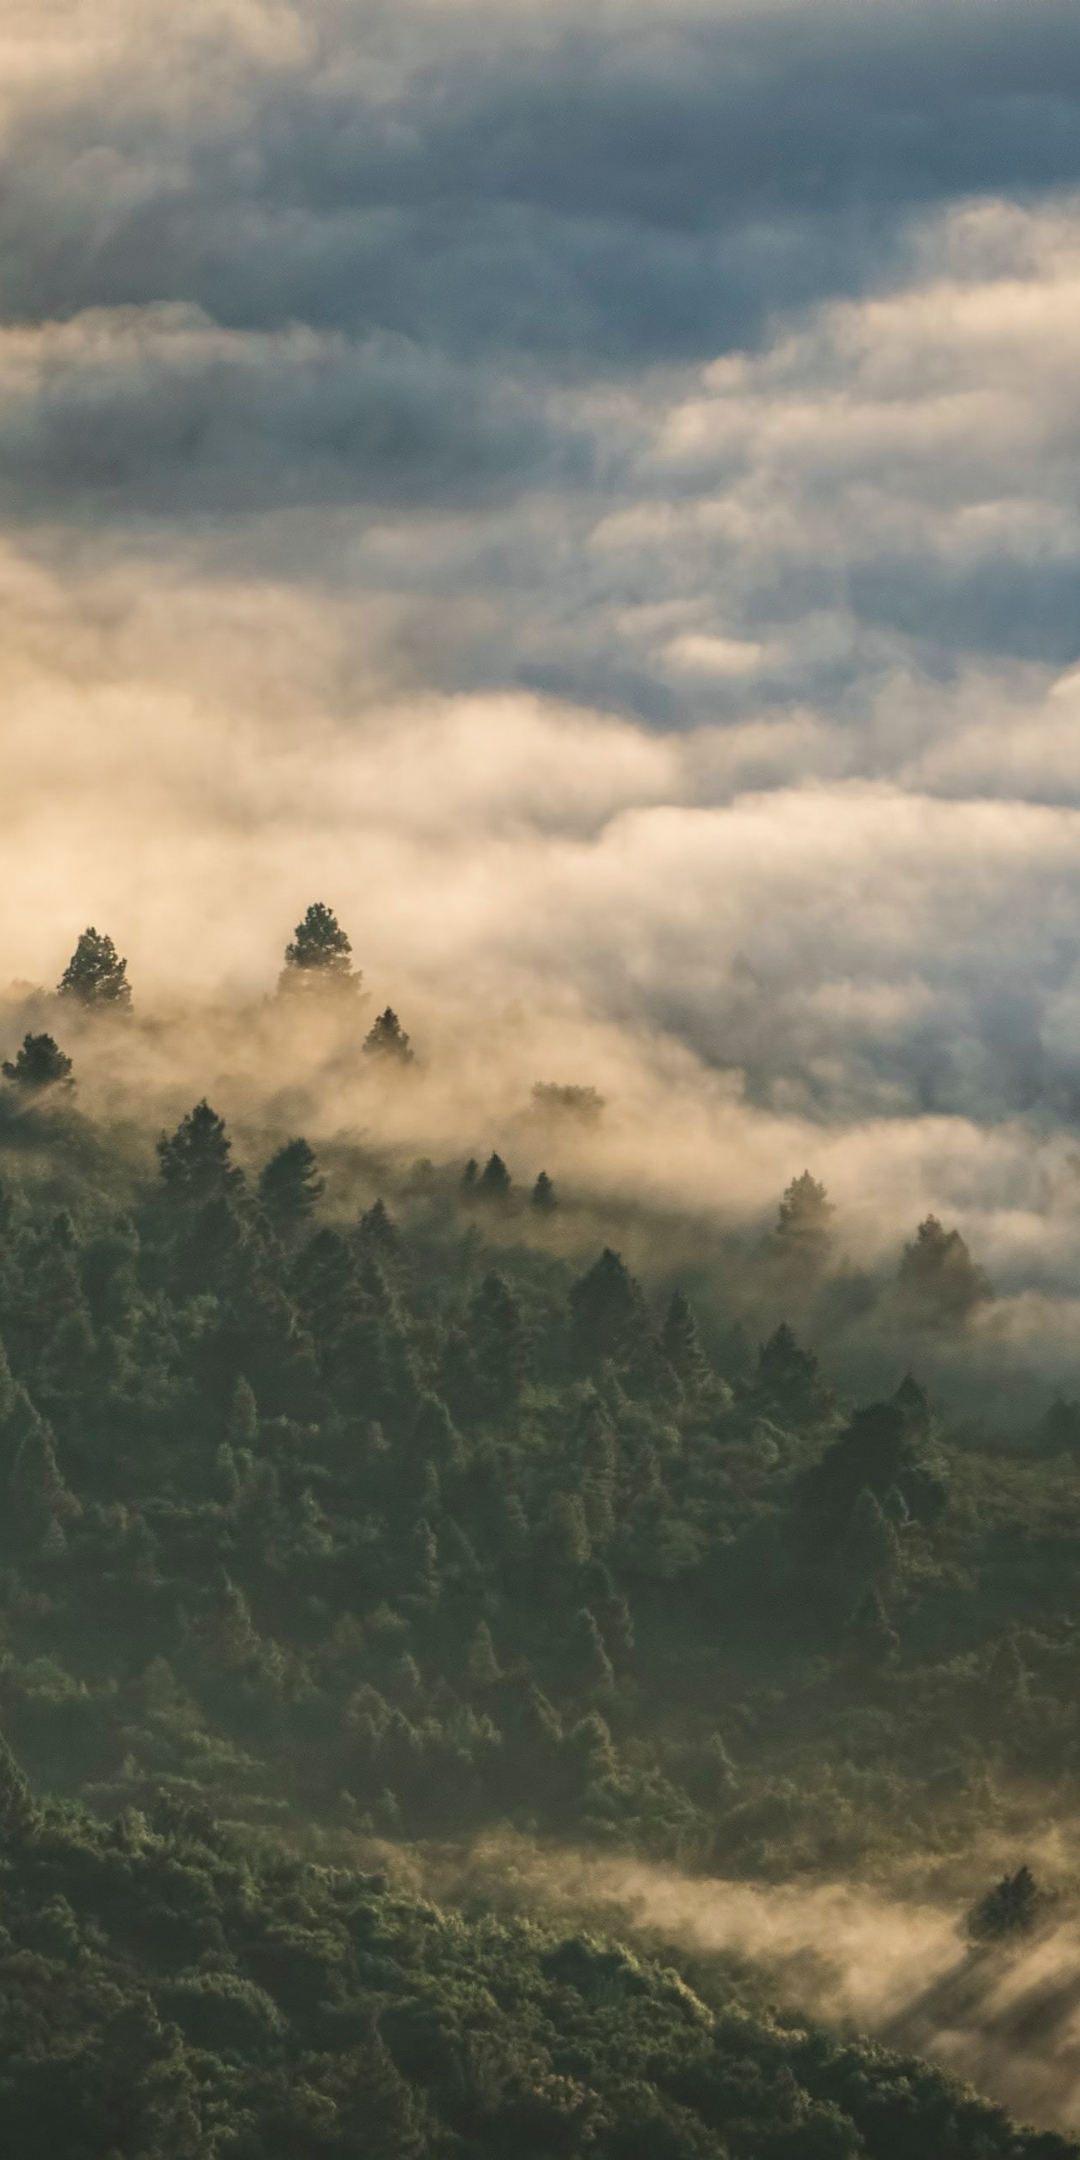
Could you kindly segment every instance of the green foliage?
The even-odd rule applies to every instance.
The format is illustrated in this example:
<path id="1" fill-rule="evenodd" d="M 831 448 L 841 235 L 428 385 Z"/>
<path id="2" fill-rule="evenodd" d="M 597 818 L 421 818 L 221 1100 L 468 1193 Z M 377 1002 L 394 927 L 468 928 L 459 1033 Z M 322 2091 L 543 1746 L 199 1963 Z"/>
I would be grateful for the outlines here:
<path id="1" fill-rule="evenodd" d="M 595 1371 L 606 1361 L 631 1362 L 638 1350 L 644 1322 L 643 1302 L 640 1291 L 618 1254 L 607 1247 L 590 1270 L 573 1285 L 570 1292 L 571 1354 L 579 1371 Z"/>
<path id="2" fill-rule="evenodd" d="M 58 1046 L 49 1033 L 27 1033 L 14 1060 L 5 1060 L 0 1069 L 7 1080 L 21 1091 L 39 1093 L 60 1087 L 65 1089 L 71 1085 L 72 1061 Z"/>
<path id="3" fill-rule="evenodd" d="M 932 1214 L 919 1225 L 915 1239 L 904 1247 L 898 1275 L 898 1289 L 907 1307 L 927 1325 L 943 1326 L 963 1322 L 980 1303 L 992 1297 L 991 1289 L 983 1270 L 975 1264 L 962 1235 L 955 1229 L 947 1231 Z"/>
<path id="4" fill-rule="evenodd" d="M 487 1913 L 471 1920 L 391 1887 L 385 1876 L 303 1862 L 263 1833 L 257 1840 L 222 1831 L 197 1802 L 157 1794 L 103 1822 L 81 1810 L 34 1806 L 0 1746 L 0 1803 L 6 1881 L 0 1961 L 4 2151 L 13 2160 L 57 2154 L 68 2160 L 196 2160 L 222 2152 L 253 2160 L 422 2160 L 427 2156 L 564 2156 L 564 2160 L 796 2160 L 922 2160 L 929 2151 L 972 2160 L 1068 2160 L 1074 2146 L 1015 2128 L 1003 2113 L 935 2071 L 871 2045 L 783 2025 L 737 2006 L 722 1985 L 694 1990 L 669 1966 L 614 1945 L 594 1933 Z M 579 1775 L 601 1775 L 611 1747 L 601 1719 L 590 1715 L 570 1737 Z"/>
<path id="5" fill-rule="evenodd" d="M 187 1204 L 223 1199 L 238 1189 L 243 1175 L 231 1162 L 231 1144 L 222 1119 L 203 1098 L 185 1117 L 174 1133 L 159 1140 L 157 1149 L 162 1180 L 170 1196 Z"/>
<path id="6" fill-rule="evenodd" d="M 1038 1886 L 1032 1873 L 1025 1863 L 1013 1873 L 1007 1874 L 978 1900 L 968 1915 L 968 1932 L 975 1942 L 995 1942 L 1030 1934 L 1046 1916 L 1053 1902 Z"/>
<path id="7" fill-rule="evenodd" d="M 511 1193 L 512 1183 L 506 1164 L 497 1153 L 493 1153 L 475 1182 L 476 1197 L 488 1205 L 502 1206 L 508 1201 Z"/>
<path id="8" fill-rule="evenodd" d="M 794 1262 L 805 1268 L 820 1268 L 827 1259 L 831 1242 L 830 1222 L 835 1211 L 828 1200 L 825 1188 L 812 1177 L 809 1171 L 805 1171 L 787 1187 L 780 1205 L 775 1234 L 777 1253 L 787 1262 Z"/>
<path id="9" fill-rule="evenodd" d="M 321 902 L 310 905 L 285 950 L 285 964 L 279 986 L 287 990 L 301 989 L 309 993 L 326 989 L 356 992 L 362 980 L 351 964 L 351 943 L 331 909 Z"/>
<path id="10" fill-rule="evenodd" d="M 318 1175 L 316 1155 L 305 1139 L 298 1137 L 284 1144 L 264 1166 L 258 1181 L 259 1199 L 275 1227 L 286 1232 L 297 1229 L 309 1219 L 324 1191 L 324 1180 Z"/>
<path id="11" fill-rule="evenodd" d="M 89 926 L 80 936 L 74 952 L 65 969 L 58 986 L 58 995 L 91 1010 L 127 1013 L 131 1006 L 131 991 L 126 974 L 126 961 L 119 957 L 112 939 Z"/>
<path id="12" fill-rule="evenodd" d="M 538 1216 L 549 1216 L 557 1211 L 558 1204 L 556 1191 L 553 1181 L 543 1169 L 538 1175 L 531 1192 L 530 1204 Z"/>
<path id="13" fill-rule="evenodd" d="M 414 1053 L 410 1045 L 410 1038 L 403 1030 L 396 1013 L 388 1006 L 376 1019 L 364 1042 L 364 1053 L 386 1062 L 406 1066 L 414 1061 Z"/>
<path id="14" fill-rule="evenodd" d="M 351 1218 L 310 1219 L 321 1178 L 306 1143 L 284 1142 L 250 1198 L 221 1118 L 202 1102 L 160 1146 L 160 1188 L 125 1188 L 123 1207 L 76 1182 L 68 1210 L 7 1190 L 0 1248 L 0 1453 L 9 1507 L 0 1527 L 13 1727 L 36 1771 L 77 1793 L 90 1773 L 119 1796 L 165 1774 L 233 1809 L 283 1803 L 315 1820 L 335 1817 L 341 1798 L 394 1837 L 456 1837 L 498 1821 L 706 1865 L 762 1864 L 756 1798 L 790 1759 L 798 1798 L 769 1844 L 770 1862 L 834 1842 L 833 1810 L 817 1794 L 868 1688 L 890 1690 L 882 1751 L 897 1782 L 896 1819 L 913 1820 L 936 1728 L 916 1707 L 922 1671 L 946 1736 L 961 1711 L 1002 1773 L 1048 1751 L 1066 1772 L 1075 1748 L 1066 1705 L 1046 1707 L 1046 1675 L 1015 1649 L 1009 1552 L 987 1546 L 985 1616 L 976 1623 L 949 1587 L 976 1534 L 922 1394 L 914 1381 L 838 1422 L 816 1357 L 780 1326 L 749 1371 L 720 1380 L 684 1293 L 669 1293 L 655 1329 L 643 1289 L 610 1247 L 582 1270 L 513 1242 L 514 1207 L 500 1217 L 497 1266 L 477 1217 L 463 1245 L 454 1193 L 405 1185 Z M 137 1657 L 173 1680 L 118 1719 L 113 1689 Z M 853 1849 L 892 1833 L 870 1794 L 850 1815 Z M 836 1680 L 803 1705 L 808 1655 Z M 721 1776 L 707 1749 L 721 1727 L 731 1759 Z M 603 1738 L 581 1718 L 599 1703 L 611 1722 Z"/>

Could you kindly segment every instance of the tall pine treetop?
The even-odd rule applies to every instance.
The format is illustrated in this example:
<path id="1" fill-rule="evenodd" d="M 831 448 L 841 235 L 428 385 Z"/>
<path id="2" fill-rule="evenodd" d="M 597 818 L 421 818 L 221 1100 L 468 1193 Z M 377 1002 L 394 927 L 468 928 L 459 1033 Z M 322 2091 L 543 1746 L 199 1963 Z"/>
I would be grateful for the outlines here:
<path id="1" fill-rule="evenodd" d="M 72 999 L 87 1008 L 127 1012 L 131 1005 L 131 990 L 126 977 L 126 960 L 119 957 L 112 939 L 90 926 L 81 935 L 58 985 L 58 995 Z"/>
<path id="2" fill-rule="evenodd" d="M 231 1144 L 222 1119 L 204 1098 L 183 1120 L 172 1136 L 162 1136 L 157 1145 L 161 1175 L 168 1190 L 179 1199 L 196 1202 L 225 1197 L 242 1183 L 242 1172 L 230 1162 Z"/>
<path id="3" fill-rule="evenodd" d="M 409 1037 L 402 1028 L 398 1017 L 391 1007 L 387 1007 L 385 1011 L 377 1017 L 363 1045 L 365 1053 L 403 1065 L 412 1063 L 414 1056 Z"/>
<path id="4" fill-rule="evenodd" d="M 285 948 L 285 965 L 280 978 L 280 988 L 325 988 L 357 990 L 362 977 L 351 965 L 352 945 L 332 910 L 321 902 L 311 904 L 295 931 L 294 938 Z"/>

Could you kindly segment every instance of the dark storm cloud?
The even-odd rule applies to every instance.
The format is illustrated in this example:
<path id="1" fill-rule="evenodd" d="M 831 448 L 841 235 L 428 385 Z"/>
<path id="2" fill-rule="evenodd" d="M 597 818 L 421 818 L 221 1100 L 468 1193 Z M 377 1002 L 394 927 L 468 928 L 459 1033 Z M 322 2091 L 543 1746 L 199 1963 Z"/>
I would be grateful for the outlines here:
<path id="1" fill-rule="evenodd" d="M 1075 177 L 1080 126 L 1080 39 L 1072 0 L 1035 0 L 1020 10 L 1001 1 L 814 6 L 790 4 L 697 16 L 667 7 L 613 10 L 585 28 L 557 9 L 539 18 L 404 6 L 391 23 L 375 9 L 313 7 L 294 56 L 196 40 L 177 62 L 186 99 L 106 64 L 44 100 L 28 95 L 8 134 L 0 248 L 7 313 L 40 316 L 92 305 L 186 299 L 236 327 L 303 319 L 366 332 L 377 326 L 466 351 L 510 346 L 581 361 L 587 352 L 615 362 L 710 353 L 759 335 L 768 312 L 889 275 L 911 209 L 979 191 L 1039 192 Z"/>
<path id="2" fill-rule="evenodd" d="M 483 505 L 546 473 L 564 484 L 573 481 L 576 446 L 568 431 L 556 440 L 537 403 L 505 384 L 389 334 L 356 341 L 295 326 L 278 334 L 224 331 L 196 309 L 165 307 L 89 312 L 39 335 L 26 329 L 0 340 L 0 480 L 10 509 L 48 517 L 56 512 L 222 514 L 318 504 Z"/>

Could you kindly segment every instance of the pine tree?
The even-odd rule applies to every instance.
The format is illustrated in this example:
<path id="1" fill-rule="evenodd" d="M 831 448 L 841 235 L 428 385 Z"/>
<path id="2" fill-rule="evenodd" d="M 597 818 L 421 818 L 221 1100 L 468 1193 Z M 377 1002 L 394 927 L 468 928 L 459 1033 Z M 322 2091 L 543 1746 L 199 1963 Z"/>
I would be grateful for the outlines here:
<path id="1" fill-rule="evenodd" d="M 614 1429 L 601 1401 L 590 1385 L 586 1391 L 579 1416 L 575 1438 L 575 1452 L 581 1464 L 581 1494 L 590 1536 L 594 1544 L 602 1547 L 608 1544 L 615 1531 L 615 1494 L 617 1455 Z"/>
<path id="2" fill-rule="evenodd" d="M 88 1009 L 125 1013 L 131 1009 L 131 992 L 126 975 L 126 961 L 118 956 L 112 939 L 89 926 L 80 936 L 58 986 L 58 995 L 70 999 Z"/>
<path id="3" fill-rule="evenodd" d="M 421 1395 L 418 1403 L 412 1437 L 412 1454 L 418 1461 L 432 1460 L 440 1472 L 459 1469 L 463 1459 L 462 1441 L 445 1404 L 439 1397 L 428 1392 Z"/>
<path id="4" fill-rule="evenodd" d="M 213 1481 L 214 1498 L 221 1507 L 227 1510 L 235 1507 L 241 1492 L 241 1481 L 234 1451 L 227 1441 L 218 1446 L 215 1457 Z"/>
<path id="5" fill-rule="evenodd" d="M 797 1262 L 801 1267 L 820 1268 L 828 1257 L 831 1241 L 830 1223 L 835 1210 L 828 1200 L 824 1186 L 816 1181 L 807 1170 L 787 1187 L 781 1202 L 774 1236 L 777 1250 L 784 1260 Z"/>
<path id="6" fill-rule="evenodd" d="M 6 1740 L 0 1734 L 0 1843 L 8 1845 L 31 1836 L 39 1824 L 39 1812 L 32 1798 L 27 1780 Z"/>
<path id="7" fill-rule="evenodd" d="M 187 1203 L 198 1203 L 226 1197 L 238 1190 L 243 1181 L 243 1173 L 230 1163 L 231 1144 L 223 1121 L 204 1098 L 183 1120 L 172 1136 L 162 1136 L 157 1145 L 161 1177 L 170 1196 Z"/>
<path id="8" fill-rule="evenodd" d="M 879 1589 L 871 1584 L 858 1601 L 847 1624 L 846 1634 L 849 1647 L 860 1661 L 872 1665 L 882 1664 L 894 1656 L 899 1647 L 899 1637 L 890 1622 Z"/>
<path id="9" fill-rule="evenodd" d="M 587 1565 L 591 1552 L 591 1544 L 583 1502 L 580 1495 L 555 1490 L 549 1498 L 543 1537 L 543 1547 L 545 1562 L 559 1574 L 572 1573 Z"/>
<path id="10" fill-rule="evenodd" d="M 223 1567 L 217 1573 L 214 1597 L 199 1625 L 199 1632 L 214 1663 L 227 1671 L 238 1670 L 251 1662 L 259 1649 L 260 1639 L 255 1627 L 248 1602 L 241 1589 L 233 1583 Z"/>
<path id="11" fill-rule="evenodd" d="M 411 1540 L 412 1575 L 417 1594 L 431 1603 L 438 1599 L 441 1589 L 441 1580 L 439 1571 L 437 1539 L 429 1521 L 422 1516 L 415 1526 Z"/>
<path id="12" fill-rule="evenodd" d="M 896 1532 L 872 1490 L 865 1486 L 857 1497 L 843 1542 L 841 1564 L 849 1591 L 862 1589 L 871 1583 L 879 1588 L 893 1580 L 899 1570 L 900 1550 Z"/>
<path id="13" fill-rule="evenodd" d="M 17 1398 L 17 1386 L 8 1359 L 4 1345 L 0 1341 L 0 1430 L 4 1427 L 15 1411 Z"/>
<path id="14" fill-rule="evenodd" d="M 475 1688 L 483 1688 L 495 1684 L 501 1677 L 501 1669 L 495 1652 L 490 1630 L 486 1622 L 482 1620 L 478 1625 L 470 1646 L 468 1658 L 468 1673 L 470 1685 Z"/>
<path id="15" fill-rule="evenodd" d="M 331 910 L 322 902 L 310 906 L 285 951 L 285 966 L 279 980 L 279 989 L 311 992 L 328 989 L 355 993 L 360 988 L 361 976 L 351 966 L 351 943 Z"/>
<path id="16" fill-rule="evenodd" d="M 429 2148 L 429 2140 L 419 2117 L 411 2091 L 376 2029 L 369 2036 L 338 2058 L 336 2073 L 340 2097 L 337 2112 L 338 2134 L 333 2137 L 333 2148 L 342 2155 L 363 2155 L 363 2160 L 419 2160 Z M 384 1809 L 384 1818 L 400 1829 L 400 1810 L 392 1794 L 385 1795 L 390 1807 Z M 306 2127 L 301 2121 L 296 2151 L 312 2149 Z"/>
<path id="17" fill-rule="evenodd" d="M 276 1229 L 287 1232 L 300 1228 L 308 1220 L 324 1190 L 324 1180 L 318 1175 L 315 1153 L 304 1138 L 298 1137 L 284 1144 L 267 1163 L 260 1174 L 258 1188 L 260 1200 Z"/>
<path id="18" fill-rule="evenodd" d="M 470 1158 L 465 1165 L 460 1183 L 460 1189 L 464 1198 L 471 1199 L 475 1197 L 479 1176 L 479 1165 L 476 1158 Z"/>
<path id="19" fill-rule="evenodd" d="M 469 1306 L 467 1333 L 481 1395 L 480 1414 L 503 1418 L 512 1417 L 519 1404 L 525 1376 L 526 1348 L 520 1308 L 503 1277 L 489 1273 Z"/>
<path id="20" fill-rule="evenodd" d="M 681 1291 L 675 1290 L 669 1303 L 660 1339 L 661 1352 L 689 1395 L 697 1394 L 709 1378 L 709 1370 L 701 1345 L 695 1320 L 690 1305 Z"/>
<path id="21" fill-rule="evenodd" d="M 636 1355 L 645 1329 L 642 1295 L 618 1254 L 608 1247 L 589 1271 L 570 1290 L 571 1348 L 574 1363 L 581 1372 L 593 1370 L 607 1359 L 625 1363 Z"/>
<path id="22" fill-rule="evenodd" d="M 68 1088 L 72 1086 L 72 1060 L 60 1050 L 52 1036 L 47 1033 L 33 1034 L 27 1033 L 14 1061 L 5 1060 L 0 1069 L 7 1080 L 22 1091 L 41 1093 L 53 1088 Z"/>
<path id="23" fill-rule="evenodd" d="M 907 1372 L 891 1399 L 892 1403 L 900 1411 L 906 1430 L 915 1437 L 924 1438 L 929 1435 L 933 1421 L 931 1401 L 925 1389 Z"/>
<path id="24" fill-rule="evenodd" d="M 832 1398 L 814 1354 L 799 1345 L 790 1327 L 782 1322 L 759 1351 L 754 1387 L 754 1394 L 761 1408 L 782 1423 L 805 1424 L 826 1417 L 831 1407 Z"/>
<path id="25" fill-rule="evenodd" d="M 399 1232 L 382 1199 L 378 1197 L 371 1207 L 362 1215 L 359 1226 L 359 1243 L 362 1251 L 372 1256 L 381 1266 L 392 1274 L 399 1265 L 401 1258 L 401 1242 Z"/>
<path id="26" fill-rule="evenodd" d="M 59 1469 L 51 1429 L 39 1416 L 31 1411 L 31 1421 L 20 1442 L 11 1474 L 11 1499 L 14 1516 L 21 1532 L 29 1540 L 38 1545 L 46 1538 L 54 1521 L 64 1522 L 79 1512 L 79 1503 L 66 1484 Z"/>
<path id="27" fill-rule="evenodd" d="M 555 1186 L 548 1174 L 542 1170 L 539 1174 L 532 1189 L 530 1203 L 533 1209 L 538 1215 L 545 1216 L 551 1215 L 557 1210 L 558 1202 Z"/>
<path id="28" fill-rule="evenodd" d="M 595 1615 L 587 1608 L 582 1608 L 575 1616 L 568 1645 L 568 1667 L 571 1686 L 581 1693 L 611 1689 L 614 1684 L 614 1672 Z"/>
<path id="29" fill-rule="evenodd" d="M 227 1441 L 234 1450 L 253 1451 L 257 1444 L 259 1428 L 259 1419 L 256 1397 L 247 1379 L 242 1376 L 237 1381 L 231 1398 L 226 1431 Z"/>
<path id="30" fill-rule="evenodd" d="M 992 1299 L 993 1291 L 982 1269 L 973 1260 L 965 1241 L 957 1229 L 948 1230 L 931 1214 L 919 1225 L 915 1239 L 904 1247 L 897 1278 L 900 1296 L 911 1312 L 929 1326 L 960 1325 L 978 1304 Z"/>
<path id="31" fill-rule="evenodd" d="M 512 1182 L 505 1163 L 497 1153 L 492 1153 L 476 1185 L 476 1196 L 487 1204 L 500 1205 L 507 1203 L 511 1193 Z"/>
<path id="32" fill-rule="evenodd" d="M 388 1006 L 383 1013 L 378 1016 L 365 1040 L 363 1047 L 366 1054 L 403 1066 L 410 1064 L 415 1059 L 409 1036 L 402 1030 L 397 1014 Z"/>
<path id="33" fill-rule="evenodd" d="M 1007 1874 L 977 1902 L 968 1914 L 967 1931 L 975 1942 L 999 1941 L 1015 1936 L 1029 1934 L 1043 1918 L 1052 1901 L 1046 1893 L 1040 1891 L 1029 1867 L 1024 1863 L 1013 1875 Z"/>

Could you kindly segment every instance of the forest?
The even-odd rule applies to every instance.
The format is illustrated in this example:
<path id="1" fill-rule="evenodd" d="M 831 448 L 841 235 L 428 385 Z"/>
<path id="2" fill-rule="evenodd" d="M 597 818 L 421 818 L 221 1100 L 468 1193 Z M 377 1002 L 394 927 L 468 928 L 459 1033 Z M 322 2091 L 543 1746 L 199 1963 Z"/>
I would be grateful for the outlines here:
<path id="1" fill-rule="evenodd" d="M 0 1125 L 0 1754 L 2 2108 L 12 2160 L 188 2160 L 188 2156 L 598 2155 L 598 2160 L 944 2160 L 1073 2152 L 1076 1864 L 1066 1834 L 1080 1799 L 1080 1409 L 1060 1396 L 1018 1432 L 934 1397 L 919 1368 L 946 1339 L 955 1362 L 992 1287 L 958 1231 L 928 1216 L 897 1254 L 890 1337 L 910 1352 L 876 1394 L 855 1394 L 819 1345 L 821 1314 L 866 1292 L 831 1272 L 832 1208 L 822 1183 L 795 1164 L 754 1262 L 755 1305 L 717 1262 L 680 1283 L 670 1239 L 621 1250 L 619 1211 L 578 1202 L 542 1156 L 544 1135 L 569 1118 L 584 1160 L 603 1104 L 589 1084 L 536 1081 L 532 1160 L 511 1165 L 482 1132 L 471 1155 L 413 1159 L 379 1142 L 379 1103 L 412 1084 L 424 1057 L 392 1007 L 371 1012 L 337 918 L 316 902 L 288 945 L 267 1024 L 291 1033 L 333 1024 L 334 1060 L 371 1079 L 369 1121 L 313 1143 L 270 1091 L 226 1120 L 211 1088 L 166 1124 L 138 1080 L 141 1015 L 110 937 L 85 930 L 54 992 L 22 989 L 7 1002 Z M 969 1978 L 1055 1945 L 1018 2045 L 1047 2051 L 1024 2131 L 996 2103 L 909 2050 L 936 2051 L 933 2002 L 869 2037 L 813 2015 L 829 1991 L 734 1954 L 530 1889 L 516 1851 L 609 1883 L 642 1868 L 787 1894 L 839 1882 L 915 1893 L 956 1917 L 955 1966 Z M 132 1075 L 125 1108 L 82 1080 Z"/>

